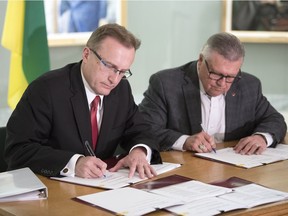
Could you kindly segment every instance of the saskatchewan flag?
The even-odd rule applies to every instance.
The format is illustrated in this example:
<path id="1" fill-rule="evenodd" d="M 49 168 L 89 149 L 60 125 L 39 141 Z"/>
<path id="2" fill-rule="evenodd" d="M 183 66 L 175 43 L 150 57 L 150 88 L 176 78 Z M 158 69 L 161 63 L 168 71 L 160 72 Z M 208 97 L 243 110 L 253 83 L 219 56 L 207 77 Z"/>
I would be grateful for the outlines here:
<path id="1" fill-rule="evenodd" d="M 49 54 L 46 29 L 44 5 L 43 0 L 32 1 L 24 0 L 8 0 L 7 4 L 7 8 L 4 26 L 2 38 L 2 46 L 11 51 L 10 68 L 8 94 L 8 105 L 13 109 L 15 108 L 24 91 L 30 82 L 42 74 L 50 69 Z"/>

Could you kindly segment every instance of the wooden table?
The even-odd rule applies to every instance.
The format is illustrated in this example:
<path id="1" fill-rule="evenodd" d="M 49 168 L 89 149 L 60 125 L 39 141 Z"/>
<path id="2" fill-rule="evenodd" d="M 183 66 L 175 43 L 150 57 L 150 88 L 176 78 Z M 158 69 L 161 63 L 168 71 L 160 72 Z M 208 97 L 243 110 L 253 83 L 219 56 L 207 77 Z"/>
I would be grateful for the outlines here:
<path id="1" fill-rule="evenodd" d="M 248 169 L 238 167 L 222 163 L 194 157 L 191 152 L 185 152 L 170 151 L 161 153 L 163 161 L 178 163 L 183 164 L 182 167 L 156 177 L 154 179 L 159 178 L 173 174 L 177 174 L 192 178 L 207 183 L 223 180 L 233 176 L 235 176 L 278 190 L 288 192 L 288 160 L 282 161 L 267 165 Z M 39 177 L 48 188 L 49 197 L 45 200 L 0 203 L 0 215 L 10 216 L 15 215 L 19 216 L 34 215 L 51 215 L 55 216 L 78 215 L 84 216 L 93 215 L 113 215 L 113 214 L 97 207 L 90 206 L 86 204 L 78 202 L 72 199 L 73 197 L 104 191 L 101 189 L 61 182 L 49 179 L 40 175 Z M 288 201 L 284 202 L 279 202 L 244 210 L 239 210 L 222 214 L 225 215 L 264 215 L 268 216 L 277 215 L 288 215 Z M 152 213 L 148 215 L 174 215 L 163 210 Z M 236 142 L 228 142 L 226 143 L 218 144 L 216 148 L 221 148 L 231 146 Z"/>

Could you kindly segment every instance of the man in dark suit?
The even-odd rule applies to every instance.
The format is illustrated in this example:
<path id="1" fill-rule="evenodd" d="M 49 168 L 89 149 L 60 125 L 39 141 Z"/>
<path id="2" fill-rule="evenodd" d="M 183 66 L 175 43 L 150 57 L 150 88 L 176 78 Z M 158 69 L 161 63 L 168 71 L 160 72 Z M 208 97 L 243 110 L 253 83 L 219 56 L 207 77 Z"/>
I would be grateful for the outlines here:
<path id="1" fill-rule="evenodd" d="M 160 147 L 162 151 L 172 149 L 184 151 L 187 150 L 198 152 L 210 152 L 216 147 L 215 143 L 224 141 L 235 140 L 240 140 L 234 148 L 237 153 L 244 154 L 260 154 L 269 146 L 273 147 L 283 139 L 286 133 L 287 129 L 283 116 L 276 111 L 262 94 L 261 84 L 259 79 L 252 75 L 241 71 L 241 66 L 243 62 L 245 53 L 244 48 L 238 38 L 231 34 L 227 33 L 218 33 L 210 37 L 200 53 L 198 61 L 193 61 L 179 67 L 161 71 L 152 75 L 148 89 L 144 94 L 145 97 L 139 106 L 139 109 L 145 116 L 146 121 L 152 126 L 155 136 L 159 138 Z"/>
<path id="2" fill-rule="evenodd" d="M 110 171 L 115 171 L 124 166 L 130 168 L 129 177 L 133 176 L 137 169 L 141 178 L 146 176 L 150 178 L 156 174 L 149 162 L 160 163 L 161 159 L 155 143 L 149 134 L 149 127 L 145 125 L 132 96 L 131 88 L 126 78 L 132 75 L 130 68 L 134 60 L 135 54 L 140 45 L 140 41 L 132 34 L 123 27 L 117 24 L 108 24 L 98 28 L 90 37 L 82 53 L 82 61 L 70 64 L 62 68 L 48 72 L 31 83 L 26 90 L 16 108 L 13 112 L 7 124 L 7 138 L 5 156 L 10 169 L 29 167 L 36 173 L 47 176 L 55 176 L 60 174 L 68 176 L 77 176 L 85 178 L 91 178 L 102 177 L 105 173 L 107 164 L 103 161 L 112 157 L 119 145 L 127 152 L 127 156 L 120 160 Z M 92 148 L 92 125 L 91 121 L 97 122 L 98 139 L 94 152 L 90 152 L 88 147 Z M 90 105 L 96 96 L 100 101 L 96 106 L 97 110 L 94 116 L 90 116 Z"/>

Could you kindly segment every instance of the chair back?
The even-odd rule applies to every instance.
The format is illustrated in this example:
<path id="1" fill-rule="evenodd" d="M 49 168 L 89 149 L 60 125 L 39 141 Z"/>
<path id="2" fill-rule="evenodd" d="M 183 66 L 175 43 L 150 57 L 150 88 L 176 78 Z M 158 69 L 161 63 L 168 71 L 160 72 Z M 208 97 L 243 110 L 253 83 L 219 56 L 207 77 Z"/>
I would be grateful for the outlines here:
<path id="1" fill-rule="evenodd" d="M 7 170 L 7 165 L 5 161 L 4 160 L 4 150 L 6 139 L 6 127 L 0 127 L 0 172 L 3 172 Z"/>

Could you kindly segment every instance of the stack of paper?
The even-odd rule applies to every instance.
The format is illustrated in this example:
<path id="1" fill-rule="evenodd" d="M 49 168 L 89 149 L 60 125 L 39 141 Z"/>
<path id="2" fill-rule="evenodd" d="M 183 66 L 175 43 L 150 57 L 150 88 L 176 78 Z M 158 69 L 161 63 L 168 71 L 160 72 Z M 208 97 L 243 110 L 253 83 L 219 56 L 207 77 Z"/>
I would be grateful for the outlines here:
<path id="1" fill-rule="evenodd" d="M 178 215 L 216 215 L 233 210 L 253 207 L 259 205 L 288 199 L 288 193 L 283 192 L 267 188 L 253 183 L 243 184 L 245 180 L 241 181 L 242 186 L 232 188 L 228 188 L 204 183 L 194 180 L 181 179 L 182 183 L 171 185 L 149 190 L 142 190 L 135 188 L 137 185 L 133 188 L 129 187 L 101 192 L 77 197 L 76 199 L 83 201 L 94 206 L 98 206 L 113 212 L 119 215 L 143 215 L 157 210 L 158 209 L 165 209 Z M 162 182 L 165 182 L 171 178 L 168 177 L 164 177 Z M 157 185 L 160 185 L 161 179 L 157 179 Z M 235 178 L 231 180 L 235 183 Z"/>
<path id="2" fill-rule="evenodd" d="M 220 195 L 197 200 L 190 202 L 184 204 L 176 207 L 171 207 L 165 209 L 179 215 L 215 215 L 233 210 L 240 209 L 244 209 L 253 207 L 264 204 L 280 201 L 288 199 L 288 193 L 283 192 L 271 189 L 255 184 L 250 184 L 231 189 L 231 192 Z"/>
<path id="3" fill-rule="evenodd" d="M 172 199 L 159 195 L 129 187 L 124 187 L 126 188 L 121 188 L 113 190 L 106 191 L 78 197 L 76 198 L 92 205 L 95 205 L 113 212 L 117 215 L 125 215 L 130 216 L 143 215 L 157 210 L 176 205 L 183 204 L 183 202 Z"/>

